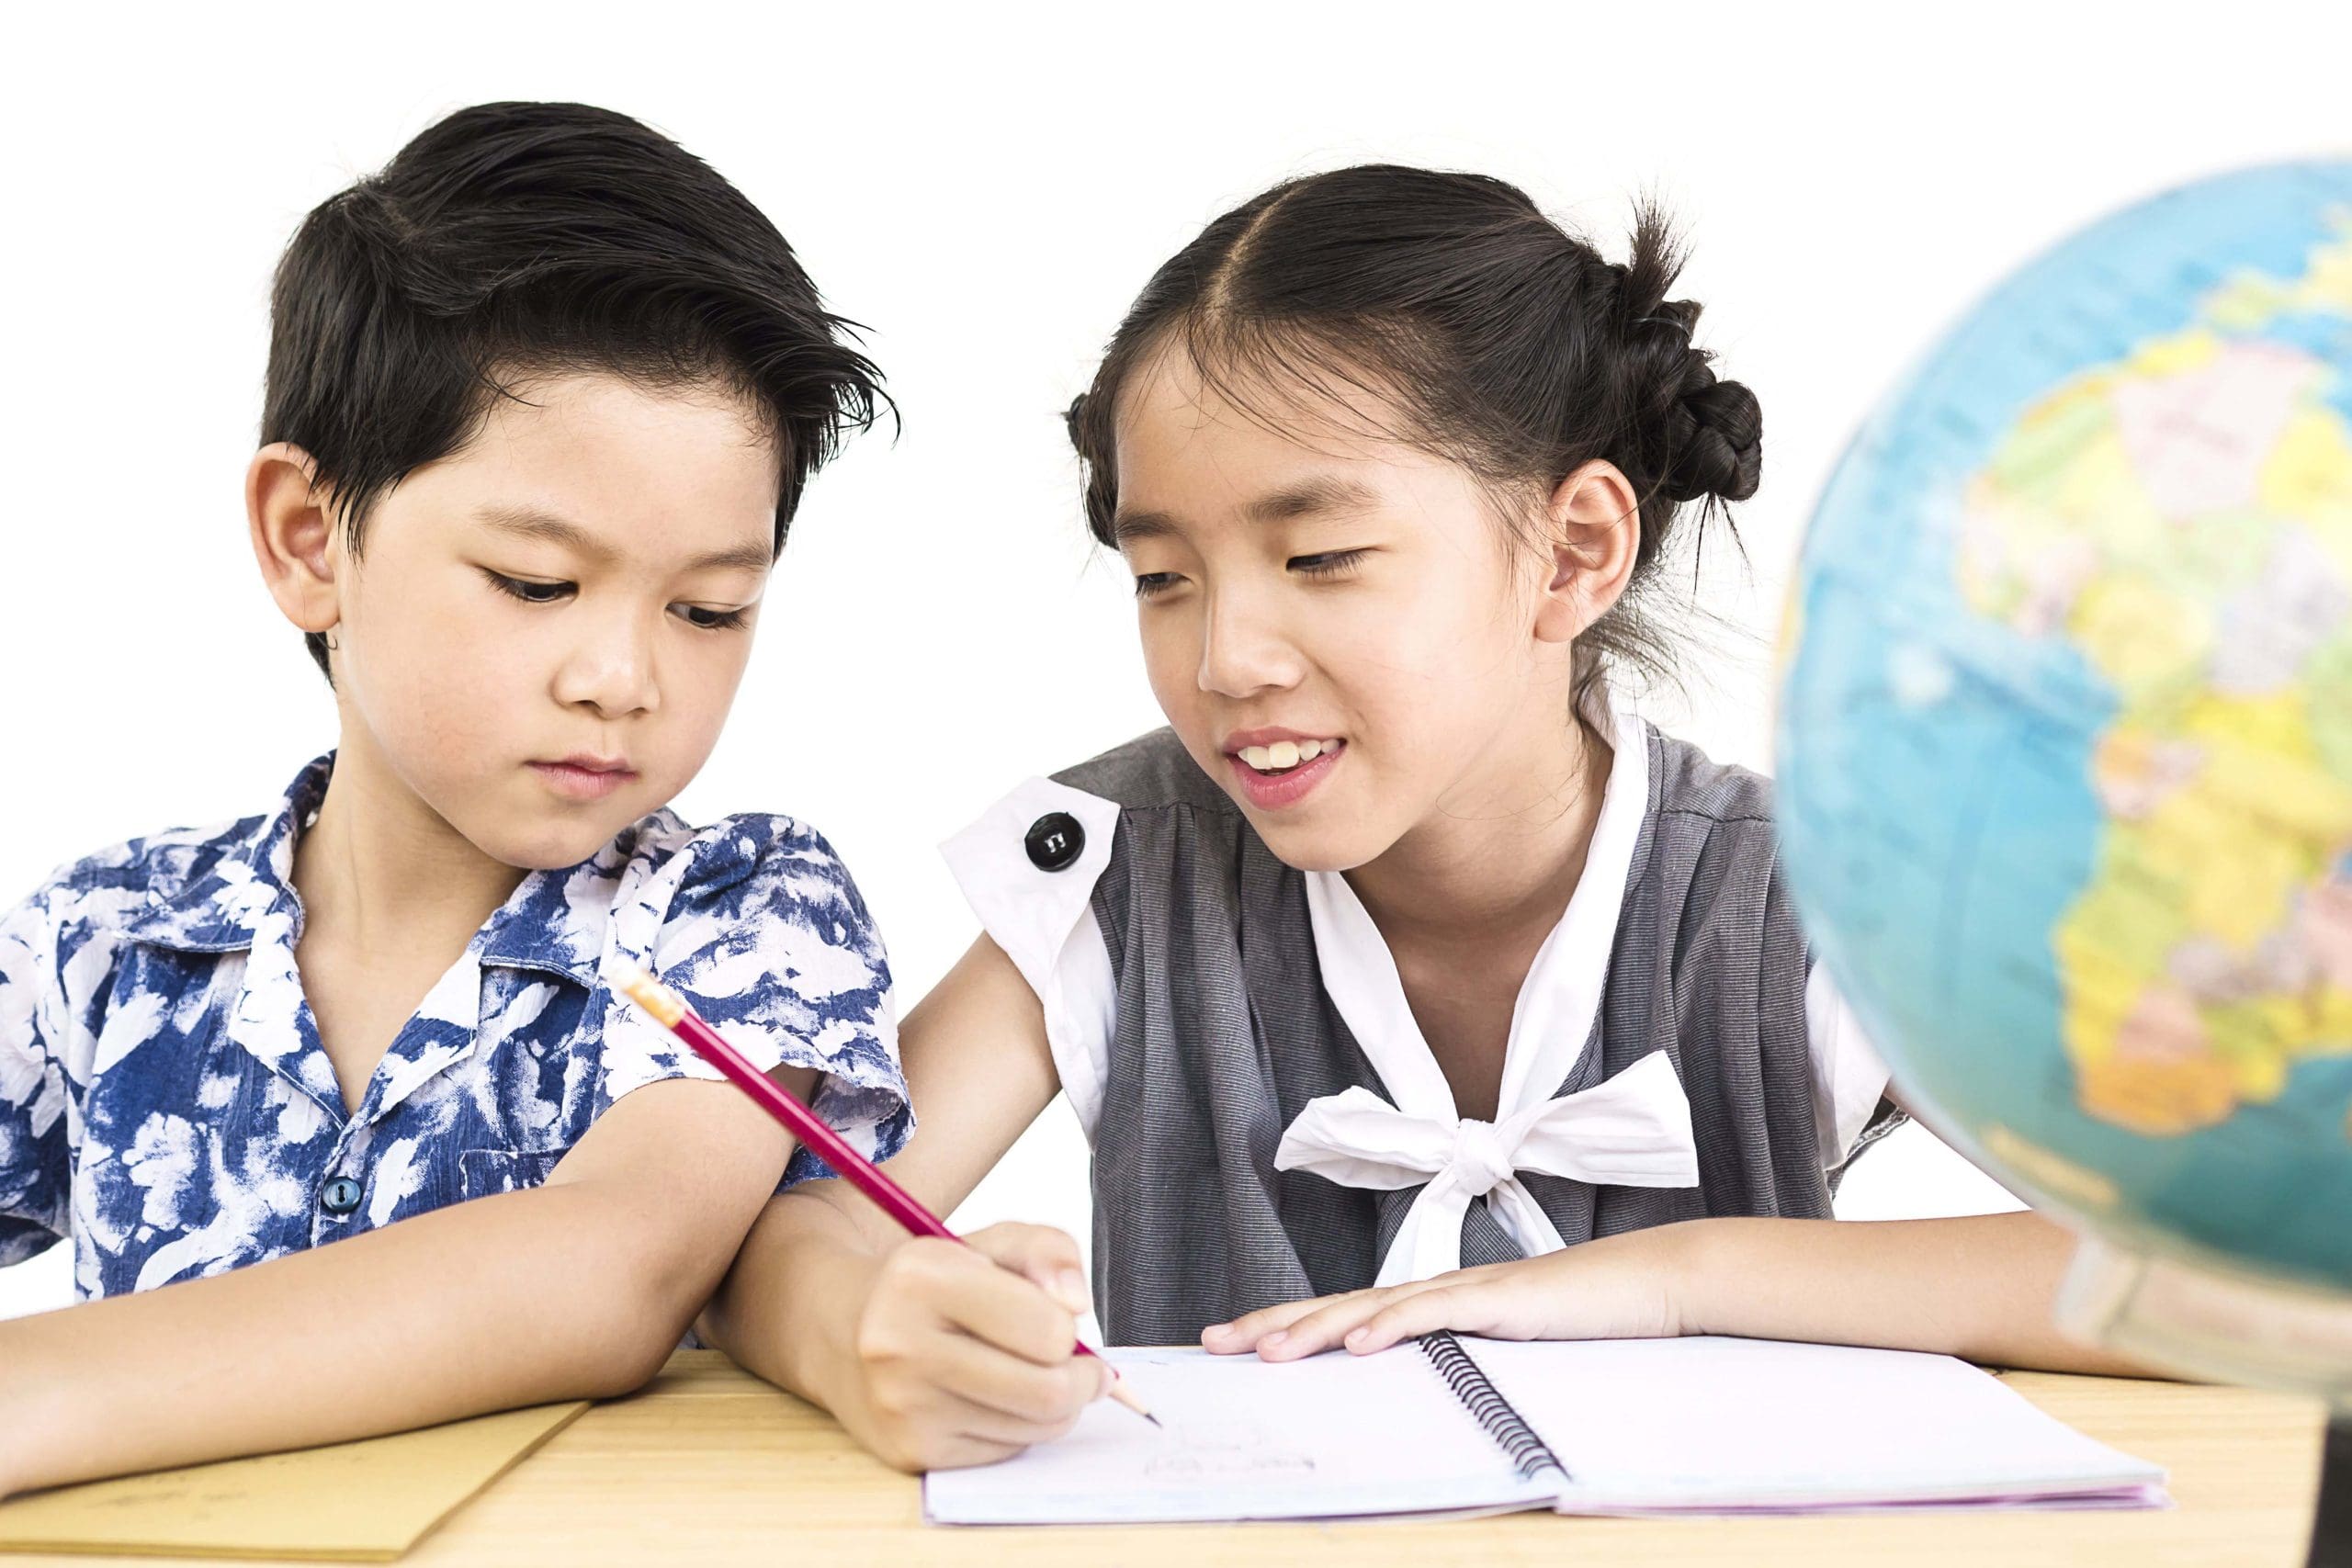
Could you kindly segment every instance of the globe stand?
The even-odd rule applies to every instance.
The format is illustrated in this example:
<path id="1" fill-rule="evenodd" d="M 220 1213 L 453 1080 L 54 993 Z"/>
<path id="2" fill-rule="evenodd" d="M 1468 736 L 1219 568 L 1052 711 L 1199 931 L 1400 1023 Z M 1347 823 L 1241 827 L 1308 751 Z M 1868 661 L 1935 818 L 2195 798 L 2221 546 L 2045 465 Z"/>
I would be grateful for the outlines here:
<path id="1" fill-rule="evenodd" d="M 2352 1568 L 2352 1416 L 2338 1416 L 2330 1421 L 2324 1442 L 2319 1495 L 2306 1568 Z"/>
<path id="2" fill-rule="evenodd" d="M 2055 1304 L 2058 1324 L 2067 1334 L 2135 1359 L 2197 1377 L 2318 1394 L 2329 1402 L 2331 1416 L 2324 1440 L 2319 1493 L 2308 1560 L 2309 1568 L 2352 1568 L 2352 1303 L 2335 1294 L 2233 1272 L 2225 1265 L 2158 1258 L 2087 1236 L 2080 1246 Z"/>

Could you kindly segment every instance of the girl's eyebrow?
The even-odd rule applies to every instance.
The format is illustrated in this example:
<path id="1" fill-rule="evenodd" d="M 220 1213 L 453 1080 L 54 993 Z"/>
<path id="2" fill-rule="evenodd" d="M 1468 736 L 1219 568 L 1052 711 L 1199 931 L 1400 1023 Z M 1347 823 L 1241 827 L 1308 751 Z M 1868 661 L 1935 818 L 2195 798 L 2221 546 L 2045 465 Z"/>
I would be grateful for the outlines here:
<path id="1" fill-rule="evenodd" d="M 476 519 L 486 525 L 512 536 L 554 543 L 600 564 L 611 561 L 616 553 L 577 524 L 536 507 L 492 505 L 477 509 Z M 684 570 L 733 570 L 764 572 L 774 566 L 774 554 L 763 545 L 745 544 L 707 553 L 686 563 Z"/>
<path id="2" fill-rule="evenodd" d="M 1365 483 L 1334 475 L 1321 475 L 1287 484 L 1251 500 L 1241 508 L 1243 516 L 1253 523 L 1268 524 L 1329 513 L 1361 512 L 1377 505 L 1379 494 Z M 1121 512 L 1115 517 L 1112 527 L 1114 543 L 1121 548 L 1139 539 L 1166 536 L 1182 532 L 1175 520 L 1167 513 L 1148 511 Z"/>

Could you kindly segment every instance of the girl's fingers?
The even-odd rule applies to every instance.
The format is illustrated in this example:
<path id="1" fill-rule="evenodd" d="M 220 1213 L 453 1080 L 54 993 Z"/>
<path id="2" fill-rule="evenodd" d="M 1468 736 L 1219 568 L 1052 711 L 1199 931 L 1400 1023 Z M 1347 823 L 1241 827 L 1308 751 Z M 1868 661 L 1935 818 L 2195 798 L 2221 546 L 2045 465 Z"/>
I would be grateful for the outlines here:
<path id="1" fill-rule="evenodd" d="M 1295 1322 L 1332 1304 L 1357 1300 L 1376 1293 L 1368 1290 L 1332 1296 L 1284 1303 L 1250 1313 L 1227 1324 L 1212 1325 L 1203 1330 L 1203 1346 L 1215 1353 L 1232 1354 L 1256 1349 L 1271 1335 L 1287 1332 Z"/>
<path id="2" fill-rule="evenodd" d="M 1309 1304 L 1317 1309 L 1300 1317 L 1278 1337 L 1267 1336 L 1257 1347 L 1262 1359 L 1283 1361 L 1296 1360 L 1339 1346 L 1348 1333 L 1369 1320 L 1393 1302 L 1428 1290 L 1427 1282 L 1416 1282 L 1386 1289 L 1364 1292 Z"/>
<path id="3" fill-rule="evenodd" d="M 940 1348 L 939 1384 L 953 1395 L 971 1404 L 1001 1414 L 1026 1426 L 990 1430 L 989 1436 L 1012 1436 L 1031 1443 L 1060 1433 L 1103 1391 L 1108 1376 L 1099 1359 L 1067 1354 L 1058 1365 L 1040 1366 L 965 1335 L 951 1335 Z"/>
<path id="4" fill-rule="evenodd" d="M 1481 1289 L 1475 1285 L 1454 1285 L 1424 1290 L 1385 1305 L 1342 1337 L 1346 1348 L 1352 1354 L 1366 1355 L 1384 1350 L 1406 1339 L 1447 1329 L 1471 1333 L 1485 1333 L 1494 1325 L 1494 1315 Z"/>
<path id="5" fill-rule="evenodd" d="M 1076 1242 L 1065 1233 L 1050 1227 L 1002 1222 L 964 1237 L 968 1246 L 1004 1268 L 1035 1282 L 1074 1315 L 1084 1314 L 1091 1303 Z"/>
<path id="6" fill-rule="evenodd" d="M 952 1253 L 939 1253 L 931 1266 L 928 1298 L 941 1319 L 963 1332 L 1036 1366 L 1058 1367 L 1069 1359 L 1076 1341 L 1076 1318 L 1031 1280 L 994 1264 L 970 1249 L 958 1247 Z"/>

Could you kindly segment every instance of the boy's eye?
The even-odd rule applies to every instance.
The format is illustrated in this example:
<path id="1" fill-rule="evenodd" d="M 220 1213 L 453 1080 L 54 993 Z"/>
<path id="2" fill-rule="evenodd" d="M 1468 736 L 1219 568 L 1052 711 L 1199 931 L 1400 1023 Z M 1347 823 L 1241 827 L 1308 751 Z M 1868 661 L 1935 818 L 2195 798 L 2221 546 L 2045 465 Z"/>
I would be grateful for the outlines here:
<path id="1" fill-rule="evenodd" d="M 1368 548 L 1358 547 L 1291 558 L 1286 564 L 1290 570 L 1296 570 L 1310 576 L 1324 577 L 1340 575 L 1358 566 L 1370 552 Z"/>
<path id="2" fill-rule="evenodd" d="M 548 582 L 514 578 L 483 568 L 484 575 L 495 589 L 516 599 L 532 604 L 553 604 L 575 592 L 575 585 L 563 581 Z"/>
<path id="3" fill-rule="evenodd" d="M 747 606 L 723 611 L 696 605 L 684 604 L 673 607 L 683 619 L 697 628 L 711 630 L 726 630 L 742 627 L 747 623 Z"/>
<path id="4" fill-rule="evenodd" d="M 1183 581 L 1179 574 L 1167 572 L 1138 574 L 1135 580 L 1136 597 L 1148 599 L 1166 592 Z"/>

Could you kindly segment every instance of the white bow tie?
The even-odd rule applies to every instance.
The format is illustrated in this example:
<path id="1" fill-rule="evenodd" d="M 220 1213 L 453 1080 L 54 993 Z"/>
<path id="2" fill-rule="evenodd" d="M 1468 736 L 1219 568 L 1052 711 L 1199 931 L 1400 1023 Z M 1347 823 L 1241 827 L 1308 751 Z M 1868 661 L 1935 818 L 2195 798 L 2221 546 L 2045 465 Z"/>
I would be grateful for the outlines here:
<path id="1" fill-rule="evenodd" d="M 1412 1117 L 1361 1086 L 1308 1102 L 1285 1133 L 1273 1162 L 1278 1170 L 1303 1169 L 1344 1186 L 1391 1191 L 1424 1182 L 1383 1263 L 1376 1284 L 1383 1287 L 1434 1276 L 1460 1267 L 1460 1234 L 1469 1201 L 1486 1196 L 1499 1223 L 1529 1257 L 1562 1248 L 1566 1243 L 1515 1172 L 1532 1171 L 1602 1185 L 1672 1188 L 1697 1185 L 1698 1167 L 1689 1104 L 1668 1055 L 1658 1050 L 1592 1089 L 1532 1105 L 1498 1122 Z"/>

